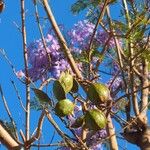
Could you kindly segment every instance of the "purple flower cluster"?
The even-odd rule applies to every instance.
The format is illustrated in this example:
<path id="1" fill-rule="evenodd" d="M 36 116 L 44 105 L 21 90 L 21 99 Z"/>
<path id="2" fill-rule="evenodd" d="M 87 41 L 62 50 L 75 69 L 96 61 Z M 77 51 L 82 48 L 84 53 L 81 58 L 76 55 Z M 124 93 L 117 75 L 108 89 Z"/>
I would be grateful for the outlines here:
<path id="1" fill-rule="evenodd" d="M 55 77 L 53 78 L 58 78 L 60 75 L 61 71 L 65 71 L 68 67 L 69 69 L 69 65 L 66 59 L 65 60 L 63 54 L 60 50 L 60 47 L 57 40 L 53 35 L 47 34 L 45 38 L 46 45 L 47 47 L 47 51 L 44 47 L 43 43 L 41 39 L 37 40 L 36 41 L 31 43 L 28 48 L 28 54 L 29 62 L 31 66 L 29 70 L 29 74 L 32 80 L 35 81 L 39 79 L 45 79 L 49 72 L 50 74 L 51 72 L 51 76 Z M 50 58 L 49 60 L 48 56 L 49 54 Z"/>
<path id="2" fill-rule="evenodd" d="M 87 136 L 87 144 L 90 145 L 91 148 L 98 146 L 98 148 L 101 144 L 102 146 L 101 140 L 105 138 L 106 138 L 107 134 L 107 133 L 105 129 L 101 129 L 103 130 L 100 130 L 93 134 L 92 132 L 89 132 Z"/>
<path id="3" fill-rule="evenodd" d="M 91 36 L 94 30 L 94 26 L 95 27 L 93 23 L 91 23 L 86 20 L 82 21 L 80 21 L 76 24 L 74 26 L 68 33 L 68 34 L 70 38 L 71 47 L 73 51 L 74 52 L 79 53 L 83 52 L 81 51 L 84 50 L 88 48 L 88 44 Z"/>
<path id="4" fill-rule="evenodd" d="M 71 40 L 70 41 L 72 50 L 77 53 L 81 53 L 83 50 L 87 50 L 89 46 L 89 43 L 91 39 L 91 37 L 93 33 L 95 26 L 93 23 L 89 22 L 86 20 L 82 21 L 80 21 L 76 24 L 74 26 L 71 30 L 71 31 L 68 32 L 68 34 Z M 105 32 L 99 29 L 98 29 L 95 35 L 94 40 L 94 44 L 98 47 L 99 47 L 105 44 L 109 37 L 108 33 Z M 109 43 L 109 46 L 113 47 L 115 46 L 114 41 L 115 40 L 110 39 L 108 45 Z"/>
<path id="5" fill-rule="evenodd" d="M 116 90 L 117 89 L 119 88 L 117 87 L 122 87 L 123 86 L 123 82 L 121 78 L 119 77 L 113 78 L 115 77 L 111 78 L 107 83 L 107 85 L 111 90 L 112 92 Z"/>
<path id="6" fill-rule="evenodd" d="M 29 75 L 32 81 L 38 81 L 36 80 L 40 79 L 43 81 L 49 77 L 51 76 L 55 78 L 59 77 L 62 71 L 64 71 L 68 69 L 72 71 L 70 66 L 65 57 L 58 42 L 58 41 L 53 34 L 48 33 L 45 37 L 46 46 L 46 50 L 43 44 L 42 39 L 37 40 L 31 43 L 28 48 L 28 57 L 30 66 L 28 72 L 29 70 Z M 80 21 L 76 24 L 74 26 L 68 33 L 69 41 L 70 43 L 70 47 L 74 55 L 74 57 L 79 56 L 83 50 L 87 50 L 89 46 L 89 42 L 93 33 L 95 26 L 93 23 L 89 22 L 86 20 L 82 21 Z M 105 32 L 98 29 L 95 35 L 94 40 L 94 44 L 98 47 L 102 46 L 107 40 L 109 36 L 108 33 Z M 83 63 L 79 62 L 77 64 L 80 70 L 82 68 L 82 64 Z M 111 40 L 109 42 L 110 46 L 114 46 L 114 42 L 115 41 Z M 49 60 L 48 56 L 49 54 L 50 58 Z M 96 58 L 93 60 L 97 60 Z"/>

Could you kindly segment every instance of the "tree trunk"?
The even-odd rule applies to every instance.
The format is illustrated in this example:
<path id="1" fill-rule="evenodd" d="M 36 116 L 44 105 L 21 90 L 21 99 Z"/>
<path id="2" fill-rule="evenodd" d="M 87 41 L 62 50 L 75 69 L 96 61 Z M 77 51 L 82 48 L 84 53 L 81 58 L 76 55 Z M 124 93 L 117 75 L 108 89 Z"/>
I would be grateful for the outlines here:
<path id="1" fill-rule="evenodd" d="M 127 132 L 126 130 L 123 134 L 122 134 L 127 141 L 138 146 L 138 148 L 139 146 L 141 150 L 150 150 L 150 127 L 149 126 L 145 127 L 142 131 L 132 131 L 131 133 L 131 130 Z"/>
<path id="2" fill-rule="evenodd" d="M 139 141 L 139 146 L 141 149 L 142 150 L 150 150 L 150 127 L 147 127 L 145 131 L 143 133 L 140 140 Z"/>

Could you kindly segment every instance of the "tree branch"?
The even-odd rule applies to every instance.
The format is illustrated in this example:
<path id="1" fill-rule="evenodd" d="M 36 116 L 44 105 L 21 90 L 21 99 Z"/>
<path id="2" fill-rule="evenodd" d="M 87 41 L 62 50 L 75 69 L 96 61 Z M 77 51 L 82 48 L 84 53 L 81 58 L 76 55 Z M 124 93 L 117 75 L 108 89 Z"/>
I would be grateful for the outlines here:
<path id="1" fill-rule="evenodd" d="M 0 140 L 7 148 L 12 150 L 13 149 L 14 149 L 18 150 L 16 149 L 20 150 L 20 146 L 12 137 L 7 131 L 6 129 L 5 131 L 5 129 L 0 122 Z"/>
<path id="2" fill-rule="evenodd" d="M 109 114 L 107 118 L 107 122 L 108 120 L 107 124 L 107 128 L 106 128 L 109 136 L 110 138 L 109 137 L 110 146 L 111 150 L 118 150 L 118 146 L 115 132 L 115 128 L 114 128 L 110 114 Z"/>
<path id="3" fill-rule="evenodd" d="M 24 0 L 21 0 L 21 14 L 22 28 L 22 32 L 23 46 L 24 62 L 25 68 L 26 84 L 26 113 L 25 111 L 26 115 L 26 140 L 29 140 L 30 132 L 30 81 L 28 71 L 28 60 L 27 49 L 26 34 L 25 19 L 25 7 Z"/>
<path id="4" fill-rule="evenodd" d="M 36 134 L 32 137 L 30 137 L 32 138 L 28 140 L 30 141 L 26 141 L 25 145 L 27 146 L 25 147 L 30 147 L 31 145 L 34 141 L 39 139 L 41 135 L 41 132 L 44 119 L 45 115 L 45 111 L 44 110 L 41 114 L 41 115 L 38 122 L 38 126 L 36 132 Z"/>
<path id="5" fill-rule="evenodd" d="M 147 114 L 148 104 L 147 106 L 148 102 L 149 88 L 145 88 L 147 89 L 142 89 L 141 92 L 141 108 L 142 112 L 141 113 L 145 121 L 147 122 Z M 149 61 L 145 60 L 143 62 L 143 72 L 142 85 L 140 86 L 145 87 L 149 85 L 148 74 L 149 74 L 148 67 L 148 62 Z"/>
<path id="6" fill-rule="evenodd" d="M 76 146 L 68 137 L 64 134 L 56 123 L 49 112 L 48 111 L 46 108 L 45 111 L 47 117 L 49 121 L 54 127 L 60 136 L 64 139 L 67 144 L 67 146 L 69 146 L 73 149 L 75 150 Z"/>
<path id="7" fill-rule="evenodd" d="M 4 105 L 4 106 L 9 117 L 14 129 L 16 129 L 16 126 L 13 118 L 8 106 L 5 98 L 3 94 L 2 88 L 0 84 L 0 92 Z M 15 131 L 15 139 L 16 137 L 18 141 L 18 134 L 16 130 Z"/>
<path id="8" fill-rule="evenodd" d="M 43 0 L 43 2 L 44 8 L 48 16 L 49 20 L 51 23 L 56 35 L 57 35 L 57 37 L 59 41 L 63 48 L 65 54 L 68 60 L 73 71 L 77 76 L 78 78 L 83 79 L 83 78 L 80 71 L 79 70 L 76 64 L 70 51 L 64 38 L 61 32 L 60 31 L 60 30 L 57 24 L 52 12 L 47 0 Z"/>

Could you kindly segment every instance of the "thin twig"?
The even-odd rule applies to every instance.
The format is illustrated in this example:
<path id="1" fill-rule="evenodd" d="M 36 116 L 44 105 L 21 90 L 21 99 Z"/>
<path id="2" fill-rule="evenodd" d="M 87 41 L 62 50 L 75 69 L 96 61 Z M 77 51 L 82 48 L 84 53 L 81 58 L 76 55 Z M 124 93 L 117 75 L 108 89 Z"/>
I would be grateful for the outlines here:
<path id="1" fill-rule="evenodd" d="M 41 25 L 40 24 L 39 16 L 37 4 L 36 0 L 33 1 L 35 8 L 35 13 L 38 26 L 40 33 L 43 45 L 46 52 L 46 54 L 48 59 L 49 65 L 48 63 L 49 68 L 51 63 L 51 58 L 49 53 L 48 52 L 47 44 L 46 43 L 42 29 Z"/>
<path id="2" fill-rule="evenodd" d="M 150 84 L 146 86 L 134 91 L 130 92 L 127 94 L 125 94 L 121 96 L 115 100 L 114 100 L 116 104 L 120 99 L 133 95 L 132 94 L 132 92 L 136 93 L 140 91 L 141 90 L 150 88 Z"/>
<path id="3" fill-rule="evenodd" d="M 37 144 L 39 145 L 35 144 L 33 144 L 30 146 L 36 147 L 40 146 L 41 147 L 50 147 L 55 146 L 53 147 L 57 146 L 58 147 L 59 146 L 64 147 L 62 146 L 66 146 L 66 144 L 61 142 L 60 143 L 46 144 L 39 144 L 41 145 Z"/>
<path id="4" fill-rule="evenodd" d="M 20 135 L 24 143 L 25 143 L 26 139 L 24 134 L 22 130 L 20 130 Z"/>
<path id="5" fill-rule="evenodd" d="M 18 24 L 14 21 L 13 20 L 13 24 L 16 26 L 20 33 L 22 33 L 22 31 Z"/>
<path id="6" fill-rule="evenodd" d="M 89 55 L 89 60 L 91 60 L 91 52 L 92 46 L 94 39 L 94 37 L 96 33 L 98 26 L 101 22 L 104 16 L 107 6 L 107 5 L 109 1 L 110 0 L 105 0 L 105 2 L 104 3 L 101 11 L 97 21 L 92 35 L 89 43 L 89 49 L 88 47 L 89 50 L 88 55 L 89 53 L 88 57 Z"/>
<path id="7" fill-rule="evenodd" d="M 17 95 L 17 97 L 19 101 L 21 106 L 26 113 L 26 110 L 23 104 L 21 96 L 20 97 L 19 92 L 14 82 L 15 81 L 11 81 L 12 84 L 14 88 Z"/>
<path id="8" fill-rule="evenodd" d="M 34 141 L 39 139 L 41 135 L 41 132 L 42 128 L 45 115 L 45 111 L 44 110 L 41 114 L 40 118 L 39 119 L 37 128 L 36 133 L 35 135 L 31 137 L 32 138 L 28 140 L 30 141 L 26 141 L 25 145 L 28 147 L 32 146 L 31 145 Z"/>
<path id="9" fill-rule="evenodd" d="M 64 139 L 67 144 L 67 146 L 69 146 L 73 149 L 77 148 L 76 147 L 76 145 L 63 133 L 57 124 L 54 120 L 51 115 L 48 111 L 48 110 L 45 109 L 45 112 L 47 117 L 50 122 L 54 127 L 60 136 Z"/>
<path id="10" fill-rule="evenodd" d="M 0 52 L 4 58 L 5 58 L 7 62 L 10 66 L 14 74 L 16 75 L 16 70 L 14 66 L 10 60 L 7 56 L 6 52 L 5 51 L 5 50 L 0 48 Z"/>
<path id="11" fill-rule="evenodd" d="M 103 58 L 105 54 L 109 47 L 109 42 L 111 38 L 111 37 L 110 35 L 106 42 L 101 52 L 100 53 L 100 57 L 101 57 L 96 63 L 96 66 L 94 70 L 95 70 L 95 72 L 98 70 L 99 66 L 101 63 L 103 59 L 102 58 L 102 56 Z"/>
<path id="12" fill-rule="evenodd" d="M 134 75 L 133 67 L 132 67 L 134 64 L 134 60 L 132 59 L 134 54 L 133 43 L 132 39 L 131 38 L 130 36 L 129 38 L 129 42 L 128 46 L 130 54 L 129 62 L 130 68 L 130 77 L 129 75 L 131 83 L 132 99 L 133 107 L 135 115 L 138 115 L 139 114 L 139 110 L 137 98 L 137 93 L 133 93 L 135 92 L 132 92 L 136 90 L 136 86 L 134 78 L 135 78 L 135 73 Z M 126 0 L 122 0 L 123 7 L 124 9 L 124 13 L 126 18 L 126 22 L 128 26 L 129 29 L 131 29 L 131 23 L 130 18 L 131 20 L 129 13 L 127 2 Z"/>
<path id="13" fill-rule="evenodd" d="M 29 140 L 30 134 L 30 83 L 28 69 L 28 60 L 27 49 L 26 34 L 25 19 L 25 5 L 24 0 L 21 0 L 21 14 L 22 28 L 22 32 L 23 46 L 24 62 L 25 68 L 26 84 L 26 111 L 27 109 L 26 116 L 26 140 Z"/>
<path id="14" fill-rule="evenodd" d="M 14 129 L 15 129 L 15 139 L 16 137 L 18 141 L 19 138 L 18 137 L 18 134 L 16 130 L 16 125 L 13 118 L 11 113 L 7 104 L 7 102 L 3 93 L 1 85 L 0 86 L 0 92 L 4 105 L 5 108 L 10 120 L 12 124 Z"/>
<path id="15" fill-rule="evenodd" d="M 49 78 L 43 82 L 40 86 L 39 88 L 41 91 L 44 87 L 44 86 L 48 85 L 49 82 L 57 80 L 53 78 Z"/>

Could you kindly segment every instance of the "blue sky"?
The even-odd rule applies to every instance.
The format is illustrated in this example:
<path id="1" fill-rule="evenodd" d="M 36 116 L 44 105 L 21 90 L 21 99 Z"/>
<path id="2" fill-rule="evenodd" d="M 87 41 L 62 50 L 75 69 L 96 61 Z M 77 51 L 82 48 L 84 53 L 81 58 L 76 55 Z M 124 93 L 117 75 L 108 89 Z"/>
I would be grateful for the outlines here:
<path id="1" fill-rule="evenodd" d="M 4 12 L 0 14 L 0 48 L 3 48 L 6 52 L 8 57 L 11 61 L 15 67 L 16 70 L 19 70 L 23 68 L 22 41 L 20 32 L 15 24 L 19 26 L 21 25 L 20 8 L 20 1 L 18 0 L 5 0 L 6 6 Z M 21 129 L 24 125 L 24 114 L 22 108 L 20 108 L 20 105 L 16 97 L 16 94 L 10 81 L 12 80 L 15 81 L 21 96 L 23 99 L 25 96 L 25 86 L 18 80 L 17 79 L 13 73 L 11 68 L 3 57 L 0 54 L 0 84 L 1 84 L 7 101 L 13 117 L 14 117 L 18 127 L 18 129 Z M 56 17 L 56 21 L 57 20 L 59 24 L 63 24 L 64 25 L 66 29 L 72 27 L 74 23 L 75 23 L 80 20 L 84 19 L 84 13 L 82 13 L 78 16 L 75 16 L 70 13 L 70 7 L 74 0 L 51 0 L 52 8 Z M 34 11 L 32 1 L 26 1 L 27 11 L 27 21 L 26 25 L 27 29 L 27 43 L 29 43 L 35 39 L 40 38 L 37 26 L 35 22 L 34 16 Z M 43 128 L 45 130 L 42 132 L 46 133 L 50 133 L 45 137 L 42 136 L 42 141 L 46 142 L 50 141 L 51 137 L 52 136 L 54 131 L 51 127 L 47 122 L 47 119 L 46 122 Z M 32 110 L 31 123 L 31 129 L 33 132 L 35 126 L 37 123 L 37 119 L 39 115 L 40 114 L 33 111 Z M 8 120 L 8 118 L 2 102 L 0 97 L 0 119 L 4 120 Z M 131 145 L 124 142 L 120 141 L 120 145 L 125 148 L 127 145 L 127 150 L 139 149 L 136 147 Z M 46 22 L 44 31 L 47 32 L 47 27 L 49 26 L 49 22 Z M 4 146 L 0 146 L 0 150 L 5 150 Z M 40 7 L 41 13 L 44 17 L 44 12 L 43 12 Z M 116 9 L 115 8 L 113 14 L 116 15 Z M 48 149 L 52 150 L 55 148 L 50 148 Z M 54 139 L 57 140 L 58 136 Z"/>

